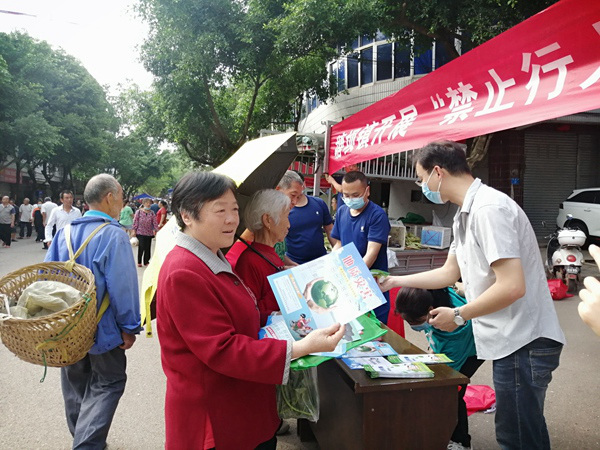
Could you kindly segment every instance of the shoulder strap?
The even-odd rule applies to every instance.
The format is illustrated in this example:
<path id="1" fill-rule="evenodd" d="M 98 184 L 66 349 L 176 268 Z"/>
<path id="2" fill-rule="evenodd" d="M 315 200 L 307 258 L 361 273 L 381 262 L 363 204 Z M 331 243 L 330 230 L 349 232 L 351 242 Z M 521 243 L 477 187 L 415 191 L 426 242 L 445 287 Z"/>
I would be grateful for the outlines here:
<path id="1" fill-rule="evenodd" d="M 272 266 L 279 272 L 283 270 L 283 268 L 276 265 L 256 249 L 249 243 L 245 240 L 239 236 L 236 235 L 237 239 L 241 241 L 243 243 L 252 251 L 258 255 Z"/>
<path id="2" fill-rule="evenodd" d="M 70 224 L 65 225 L 64 234 L 66 243 L 69 254 L 69 259 L 68 263 L 75 262 L 76 258 L 79 257 L 85 248 L 91 240 L 101 229 L 110 224 L 110 222 L 105 222 L 94 229 L 86 239 L 75 253 L 73 251 L 70 234 Z M 68 269 L 71 270 L 72 268 L 72 263 Z"/>
<path id="3" fill-rule="evenodd" d="M 66 224 L 64 231 L 65 240 L 69 254 L 69 259 L 66 263 L 68 271 L 71 271 L 75 263 L 76 258 L 80 255 L 91 240 L 101 229 L 110 224 L 110 222 L 105 222 L 94 229 L 74 254 L 73 251 L 70 234 L 70 224 Z M 97 313 L 97 323 L 99 323 L 104 313 L 108 309 L 110 302 L 108 292 L 107 290 Z"/>
<path id="4" fill-rule="evenodd" d="M 110 303 L 108 291 L 106 291 L 103 300 L 97 313 L 97 324 L 99 323 L 102 318 L 103 315 L 108 308 Z"/>

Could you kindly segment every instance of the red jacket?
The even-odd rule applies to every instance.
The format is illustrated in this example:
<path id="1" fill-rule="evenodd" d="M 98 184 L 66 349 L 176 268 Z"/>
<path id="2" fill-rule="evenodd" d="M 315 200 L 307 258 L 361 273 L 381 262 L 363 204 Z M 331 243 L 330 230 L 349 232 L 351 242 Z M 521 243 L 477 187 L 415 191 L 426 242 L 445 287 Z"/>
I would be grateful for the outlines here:
<path id="1" fill-rule="evenodd" d="M 277 269 L 247 247 L 237 260 L 235 271 L 251 290 L 256 298 L 260 315 L 260 322 L 261 326 L 265 325 L 268 317 L 274 311 L 279 311 L 280 309 L 267 277 L 277 272 Z M 273 247 L 255 242 L 251 246 L 258 251 L 276 266 L 282 266 L 282 262 Z"/>
<path id="2" fill-rule="evenodd" d="M 201 259 L 189 250 L 176 246 L 168 255 L 160 271 L 157 293 L 157 329 L 161 347 L 162 366 L 167 378 L 167 387 L 165 407 L 166 437 L 166 449 L 203 449 L 205 444 L 207 415 L 212 428 L 216 448 L 220 450 L 237 450 L 252 449 L 274 436 L 280 422 L 276 408 L 275 385 L 281 383 L 284 376 L 287 346 L 286 342 L 269 339 L 258 341 L 259 315 L 255 301 L 240 279 L 231 271 L 227 262 L 211 259 L 211 265 L 216 261 L 219 268 L 216 273 Z"/>

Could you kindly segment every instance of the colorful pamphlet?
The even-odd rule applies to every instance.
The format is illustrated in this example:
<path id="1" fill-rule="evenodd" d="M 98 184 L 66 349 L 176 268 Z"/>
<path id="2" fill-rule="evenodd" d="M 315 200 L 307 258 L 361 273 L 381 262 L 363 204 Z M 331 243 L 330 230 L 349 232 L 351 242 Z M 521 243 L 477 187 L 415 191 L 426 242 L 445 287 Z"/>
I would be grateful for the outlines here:
<path id="1" fill-rule="evenodd" d="M 352 370 L 363 369 L 365 365 L 372 365 L 385 364 L 381 360 L 385 360 L 385 357 L 379 356 L 362 357 L 358 358 L 350 357 L 343 356 L 339 358 Z"/>
<path id="2" fill-rule="evenodd" d="M 445 364 L 453 362 L 451 359 L 444 354 L 398 354 L 395 359 L 396 359 L 398 363 L 414 363 L 435 364 Z M 397 362 L 393 361 L 390 357 L 390 361 Z"/>
<path id="3" fill-rule="evenodd" d="M 373 364 L 364 365 L 364 369 L 371 378 L 430 378 L 434 377 L 434 372 L 422 363 L 409 363 L 393 364 L 384 358 L 381 359 L 384 360 Z"/>
<path id="4" fill-rule="evenodd" d="M 357 358 L 373 356 L 384 356 L 397 355 L 397 353 L 388 343 L 380 341 L 371 341 L 360 345 L 348 351 L 343 357 L 353 358 Z"/>
<path id="5" fill-rule="evenodd" d="M 286 326 L 295 340 L 301 339 L 314 329 L 327 327 L 337 322 L 347 324 L 367 312 L 387 302 L 379 287 L 353 243 L 351 243 L 318 259 L 269 276 L 268 279 L 278 303 Z"/>

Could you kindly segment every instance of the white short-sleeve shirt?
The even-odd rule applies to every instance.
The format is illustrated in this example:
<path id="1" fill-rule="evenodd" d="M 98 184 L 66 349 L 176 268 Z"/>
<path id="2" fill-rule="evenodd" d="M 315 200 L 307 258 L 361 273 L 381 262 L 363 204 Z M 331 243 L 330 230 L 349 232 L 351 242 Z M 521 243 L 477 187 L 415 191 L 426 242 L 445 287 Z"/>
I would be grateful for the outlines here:
<path id="1" fill-rule="evenodd" d="M 564 344 L 565 338 L 560 326 L 546 280 L 543 264 L 536 237 L 529 221 L 522 209 L 507 195 L 483 184 L 480 179 L 476 179 L 468 189 L 462 207 L 456 214 L 453 226 L 454 239 L 449 252 L 456 255 L 465 289 L 467 301 L 473 302 L 495 282 L 495 275 L 490 265 L 499 259 L 517 258 L 521 259 L 526 285 L 526 294 L 509 306 L 499 311 L 472 320 L 477 354 L 480 359 L 497 360 L 507 356 L 539 337 L 549 338 Z"/>

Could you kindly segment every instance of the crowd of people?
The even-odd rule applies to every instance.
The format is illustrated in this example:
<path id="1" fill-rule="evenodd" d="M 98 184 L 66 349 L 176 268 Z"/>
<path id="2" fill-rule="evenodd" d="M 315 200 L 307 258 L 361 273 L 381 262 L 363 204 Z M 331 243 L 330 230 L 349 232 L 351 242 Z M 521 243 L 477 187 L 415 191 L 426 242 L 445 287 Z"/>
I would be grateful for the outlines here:
<path id="1" fill-rule="evenodd" d="M 244 232 L 239 236 L 240 217 L 235 184 L 229 177 L 209 172 L 192 172 L 182 178 L 173 189 L 171 209 L 178 226 L 174 248 L 166 257 L 157 280 L 156 315 L 162 365 L 167 379 L 165 408 L 166 448 L 237 449 L 276 449 L 277 435 L 285 432 L 285 424 L 277 414 L 275 387 L 288 381 L 291 360 L 315 352 L 332 351 L 345 333 L 343 324 L 314 330 L 298 342 L 258 339 L 258 330 L 279 308 L 266 276 L 326 254 L 325 238 L 334 249 L 354 242 L 367 267 L 387 271 L 387 238 L 391 227 L 385 211 L 370 199 L 369 180 L 355 167 L 336 182 L 340 193 L 334 219 L 327 205 L 320 198 L 306 196 L 304 181 L 298 173 L 288 170 L 276 188 L 257 191 L 244 208 Z M 472 176 L 463 148 L 451 141 L 424 146 L 416 155 L 417 184 L 433 203 L 453 202 L 460 207 L 454 222 L 454 238 L 445 266 L 421 274 L 379 277 L 382 292 L 401 286 L 395 309 L 416 331 L 426 332 L 432 351 L 449 354 L 453 368 L 470 377 L 485 360 L 492 360 L 497 403 L 496 438 L 502 449 L 544 449 L 551 448 L 544 416 L 544 398 L 565 341 L 549 294 L 537 242 L 527 218 L 515 202 Z M 68 427 L 73 437 L 73 448 L 104 448 L 113 416 L 126 384 L 126 354 L 141 329 L 137 277 L 130 239 L 139 239 L 137 267 L 149 264 L 151 240 L 166 223 L 167 202 L 146 200 L 137 209 L 130 207 L 116 178 L 102 173 L 89 180 L 84 193 L 85 208 L 73 207 L 73 195 L 68 190 L 61 193 L 62 205 L 52 207 L 50 198 L 33 206 L 24 200 L 20 208 L 21 236 L 31 236 L 33 223 L 40 239 L 50 245 L 45 261 L 68 261 L 64 224 L 69 222 L 72 245 L 76 249 L 95 233 L 76 261 L 94 271 L 98 299 L 108 296 L 110 305 L 100 319 L 95 344 L 83 361 L 61 369 L 61 381 Z M 600 281 L 587 278 L 579 314 L 600 335 Z M 471 448 L 463 387 L 458 393 L 458 423 L 447 448 L 459 450 Z M 17 211 L 4 196 L 0 210 L 0 235 L 7 246 Z M 382 322 L 387 322 L 390 301 L 373 311 Z M 464 297 L 449 288 L 461 280 L 464 286 Z M 600 265 L 600 249 L 592 246 L 589 251 Z"/>

